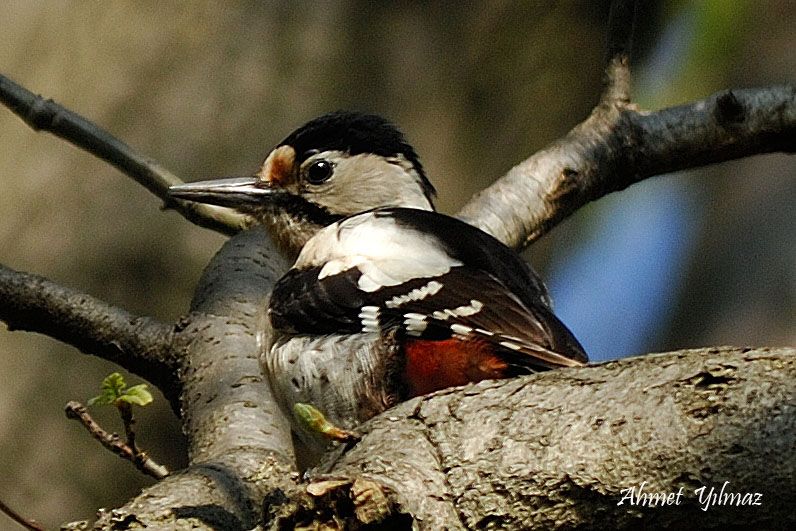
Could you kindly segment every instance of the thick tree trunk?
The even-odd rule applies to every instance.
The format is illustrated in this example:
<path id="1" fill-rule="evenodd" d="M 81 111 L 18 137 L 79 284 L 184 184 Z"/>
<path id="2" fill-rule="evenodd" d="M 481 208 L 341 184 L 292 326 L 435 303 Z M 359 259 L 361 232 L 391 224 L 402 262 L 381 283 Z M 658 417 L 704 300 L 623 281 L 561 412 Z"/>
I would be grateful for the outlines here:
<path id="1" fill-rule="evenodd" d="M 796 523 L 792 502 L 796 497 L 796 350 L 722 347 L 655 354 L 573 370 L 561 370 L 508 381 L 490 381 L 409 401 L 366 424 L 364 439 L 349 451 L 327 460 L 328 474 L 316 477 L 311 492 L 322 494 L 315 512 L 294 508 L 272 527 L 288 525 L 355 527 L 374 515 L 384 515 L 392 523 L 425 529 L 628 528 L 648 527 L 719 528 L 793 528 Z M 631 504 L 630 489 L 636 494 L 671 493 L 669 505 L 648 506 Z M 378 496 L 362 496 L 352 504 L 352 492 L 374 486 L 383 485 L 387 501 Z M 333 517 L 328 508 L 340 510 Z"/>

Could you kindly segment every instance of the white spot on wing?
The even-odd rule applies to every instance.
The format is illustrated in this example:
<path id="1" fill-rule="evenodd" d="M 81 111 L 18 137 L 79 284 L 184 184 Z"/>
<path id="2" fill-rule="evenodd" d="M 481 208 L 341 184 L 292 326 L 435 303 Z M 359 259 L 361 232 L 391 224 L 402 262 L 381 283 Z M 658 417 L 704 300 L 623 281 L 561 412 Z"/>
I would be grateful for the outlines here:
<path id="1" fill-rule="evenodd" d="M 517 351 L 521 350 L 522 348 L 521 346 L 515 343 L 506 341 L 502 341 L 498 344 L 506 348 L 508 348 Z"/>
<path id="2" fill-rule="evenodd" d="M 469 305 L 461 306 L 453 310 L 456 316 L 468 316 L 473 315 L 479 312 L 483 307 L 483 303 L 477 300 L 471 300 Z"/>
<path id="3" fill-rule="evenodd" d="M 377 306 L 363 306 L 358 316 L 361 322 L 363 333 L 380 333 L 381 331 L 379 314 L 381 313 Z"/>
<path id="4" fill-rule="evenodd" d="M 395 308 L 412 301 L 418 301 L 434 295 L 442 289 L 443 285 L 435 280 L 433 280 L 424 286 L 412 290 L 404 295 L 396 296 L 386 302 L 386 306 L 389 308 Z"/>
<path id="5" fill-rule="evenodd" d="M 427 326 L 427 316 L 419 313 L 406 313 L 404 316 L 404 326 L 408 334 L 414 336 L 420 336 L 425 330 Z"/>
<path id="6" fill-rule="evenodd" d="M 473 315 L 479 312 L 484 307 L 482 302 L 472 299 L 469 304 L 452 309 L 444 309 L 433 312 L 432 317 L 439 320 L 446 320 L 450 318 L 464 317 Z"/>
<path id="7" fill-rule="evenodd" d="M 452 332 L 457 335 L 464 336 L 470 334 L 473 330 L 472 328 L 464 325 L 458 324 L 451 324 L 450 327 Z"/>

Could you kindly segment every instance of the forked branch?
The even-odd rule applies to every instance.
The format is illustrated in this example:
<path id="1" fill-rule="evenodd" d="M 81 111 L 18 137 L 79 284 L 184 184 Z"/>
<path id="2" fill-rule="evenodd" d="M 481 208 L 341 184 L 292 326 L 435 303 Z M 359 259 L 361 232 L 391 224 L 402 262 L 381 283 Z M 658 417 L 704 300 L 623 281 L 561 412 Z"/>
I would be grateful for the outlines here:
<path id="1" fill-rule="evenodd" d="M 600 101 L 586 120 L 572 129 L 568 134 L 517 165 L 492 185 L 472 198 L 459 213 L 460 217 L 515 248 L 525 247 L 545 234 L 564 219 L 589 202 L 653 176 L 765 153 L 796 151 L 796 88 L 789 86 L 721 91 L 703 100 L 654 112 L 639 111 L 631 102 L 630 52 L 637 5 L 637 0 L 617 0 L 612 3 L 608 26 L 607 55 Z"/>
<path id="2" fill-rule="evenodd" d="M 145 453 L 138 449 L 131 434 L 131 428 L 125 419 L 125 428 L 127 435 L 127 442 L 121 440 L 117 434 L 108 432 L 101 427 L 91 416 L 83 405 L 75 401 L 71 401 L 65 405 L 65 411 L 67 418 L 78 421 L 89 433 L 89 434 L 106 448 L 123 459 L 129 461 L 139 470 L 157 480 L 165 478 L 169 473 L 165 467 L 156 462 Z"/>
<path id="3" fill-rule="evenodd" d="M 621 104 L 599 105 L 589 117 L 562 139 L 543 149 L 513 168 L 503 177 L 473 198 L 459 213 L 462 218 L 515 248 L 527 246 L 587 203 L 653 176 L 764 153 L 796 151 L 796 88 L 787 85 L 759 89 L 725 90 L 700 101 L 655 112 L 641 112 Z"/>

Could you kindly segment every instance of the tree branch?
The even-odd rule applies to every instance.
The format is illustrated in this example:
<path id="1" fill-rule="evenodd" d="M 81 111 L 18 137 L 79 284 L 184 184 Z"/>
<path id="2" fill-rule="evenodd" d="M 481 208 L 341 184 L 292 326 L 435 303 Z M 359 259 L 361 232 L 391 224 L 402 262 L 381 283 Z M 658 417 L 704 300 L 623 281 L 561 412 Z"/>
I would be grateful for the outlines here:
<path id="1" fill-rule="evenodd" d="M 796 149 L 796 88 L 788 86 L 718 92 L 704 100 L 655 112 L 640 112 L 630 102 L 630 53 L 637 9 L 637 0 L 617 0 L 612 2 L 608 25 L 607 56 L 600 101 L 586 120 L 571 130 L 568 134 L 514 167 L 491 186 L 475 195 L 459 212 L 459 217 L 494 236 L 511 247 L 522 248 L 541 237 L 561 221 L 589 202 L 648 178 L 665 173 L 776 151 L 793 153 Z"/>
<path id="2" fill-rule="evenodd" d="M 637 0 L 617 0 L 611 3 L 609 15 L 607 33 L 607 56 L 603 82 L 603 91 L 600 100 L 603 105 L 628 105 L 631 99 L 631 87 L 630 60 L 633 36 L 638 5 Z"/>
<path id="3" fill-rule="evenodd" d="M 413 524 L 425 529 L 484 529 L 494 523 L 506 529 L 600 528 L 791 528 L 796 522 L 791 502 L 796 494 L 793 442 L 796 438 L 796 348 L 756 349 L 726 347 L 675 352 L 628 359 L 578 369 L 553 371 L 511 380 L 484 382 L 408 401 L 359 427 L 363 440 L 345 455 L 329 456 L 326 474 L 315 477 L 316 511 L 309 511 L 296 502 L 287 500 L 270 528 L 322 527 L 334 518 L 340 528 L 357 528 L 373 503 L 384 519 L 381 526 L 400 523 L 407 529 Z M 761 493 L 762 507 L 717 505 L 704 512 L 695 491 L 703 485 L 717 493 L 727 480 L 726 492 Z M 619 502 L 630 487 L 639 487 L 644 481 L 646 493 L 683 491 L 681 504 L 647 508 Z M 391 505 L 384 517 L 384 503 L 379 496 L 353 497 L 357 480 L 379 484 Z"/>
<path id="4" fill-rule="evenodd" d="M 450 390 L 403 404 L 361 427 L 367 436 L 347 454 L 328 457 L 326 476 L 310 486 L 298 484 L 289 431 L 257 362 L 258 333 L 268 334 L 264 310 L 271 285 L 287 268 L 264 231 L 258 229 L 239 233 L 226 244 L 205 271 L 189 313 L 173 328 L 127 313 L 34 276 L 0 268 L 0 316 L 11 325 L 48 334 L 126 367 L 160 387 L 179 408 L 190 447 L 190 467 L 148 488 L 121 508 L 103 513 L 97 528 L 170 527 L 248 529 L 258 525 L 262 513 L 271 527 L 330 522 L 346 524 L 383 521 L 427 527 L 487 527 L 491 524 L 552 526 L 717 525 L 740 521 L 763 525 L 791 521 L 793 516 L 777 505 L 764 513 L 702 512 L 691 506 L 682 511 L 644 511 L 615 505 L 621 490 L 645 480 L 656 490 L 710 483 L 727 477 L 736 488 L 765 489 L 769 483 L 792 488 L 793 403 L 794 350 L 681 352 Z M 794 88 L 785 87 L 723 93 L 694 104 L 651 113 L 639 113 L 630 106 L 629 52 L 635 1 L 619 1 L 612 15 L 609 58 L 601 101 L 590 117 L 563 139 L 525 161 L 465 207 L 463 217 L 515 247 L 533 241 L 583 204 L 657 173 L 769 151 L 794 151 Z M 0 77 L 0 98 L 35 129 L 46 129 L 106 160 L 163 198 L 167 187 L 180 181 L 81 117 Z M 245 219 L 202 207 L 181 212 L 192 221 L 230 234 L 247 223 Z M 794 492 L 764 493 L 767 500 L 788 499 Z"/>
<path id="5" fill-rule="evenodd" d="M 129 434 L 127 422 L 125 427 L 128 432 L 128 443 L 123 442 L 117 435 L 105 431 L 90 415 L 86 409 L 80 402 L 70 401 L 65 405 L 65 411 L 67 418 L 78 421 L 89 433 L 95 439 L 106 448 L 123 459 L 130 461 L 138 470 L 158 480 L 168 477 L 169 472 L 164 466 L 159 464 L 138 449 Z"/>
<path id="6" fill-rule="evenodd" d="M 127 521 L 158 528 L 174 528 L 182 525 L 205 529 L 251 529 L 260 521 L 262 501 L 268 493 L 293 491 L 297 477 L 289 427 L 273 399 L 268 383 L 261 374 L 258 358 L 259 335 L 268 334 L 265 311 L 272 284 L 289 268 L 262 227 L 239 233 L 227 242 L 207 267 L 198 285 L 190 313 L 181 320 L 174 340 L 175 350 L 180 352 L 182 393 L 181 397 L 183 429 L 189 442 L 189 467 L 146 489 L 123 507 L 104 514 L 96 524 L 98 528 L 116 529 L 116 522 Z"/>
<path id="7" fill-rule="evenodd" d="M 6 514 L 7 516 L 26 529 L 33 531 L 45 531 L 44 527 L 34 520 L 26 518 L 21 515 L 8 506 L 0 499 L 0 512 Z"/>
<path id="8" fill-rule="evenodd" d="M 513 168 L 503 177 L 473 198 L 459 213 L 460 217 L 516 249 L 530 244 L 585 204 L 652 176 L 764 153 L 796 151 L 796 87 L 776 86 L 769 88 L 721 91 L 704 100 L 655 112 L 642 112 L 616 105 L 599 105 L 588 118 L 565 136 Z"/>
<path id="9" fill-rule="evenodd" d="M 166 193 L 169 187 L 183 182 L 155 161 L 139 154 L 126 144 L 92 122 L 52 101 L 36 95 L 0 74 L 0 101 L 33 129 L 47 131 L 107 162 L 134 179 L 162 200 L 168 208 L 173 208 L 190 221 L 198 225 L 226 234 L 233 234 L 248 224 L 248 220 L 243 216 L 224 208 L 170 199 Z"/>
<path id="10" fill-rule="evenodd" d="M 134 316 L 122 309 L 115 307 L 88 295 L 58 285 L 40 276 L 16 271 L 0 265 L 0 319 L 6 323 L 9 330 L 22 330 L 41 333 L 78 348 L 82 352 L 111 361 L 156 385 L 172 403 L 173 407 L 177 405 L 180 387 L 176 375 L 177 362 L 171 349 L 173 328 L 148 317 Z"/>

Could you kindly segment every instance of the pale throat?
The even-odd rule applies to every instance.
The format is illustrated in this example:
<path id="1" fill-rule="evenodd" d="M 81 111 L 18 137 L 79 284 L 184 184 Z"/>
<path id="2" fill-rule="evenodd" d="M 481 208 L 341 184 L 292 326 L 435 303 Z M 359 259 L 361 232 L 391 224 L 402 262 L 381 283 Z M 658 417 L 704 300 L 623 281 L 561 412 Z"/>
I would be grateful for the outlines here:
<path id="1" fill-rule="evenodd" d="M 276 212 L 271 215 L 265 216 L 263 221 L 270 234 L 274 237 L 277 246 L 282 253 L 291 260 L 295 261 L 300 251 L 309 240 L 324 227 L 306 220 L 299 220 L 284 212 Z"/>

